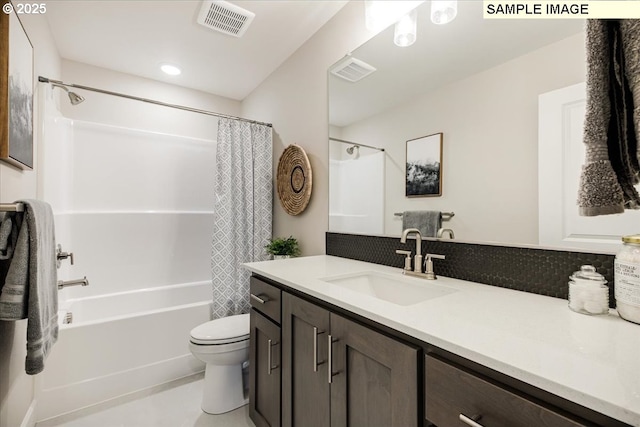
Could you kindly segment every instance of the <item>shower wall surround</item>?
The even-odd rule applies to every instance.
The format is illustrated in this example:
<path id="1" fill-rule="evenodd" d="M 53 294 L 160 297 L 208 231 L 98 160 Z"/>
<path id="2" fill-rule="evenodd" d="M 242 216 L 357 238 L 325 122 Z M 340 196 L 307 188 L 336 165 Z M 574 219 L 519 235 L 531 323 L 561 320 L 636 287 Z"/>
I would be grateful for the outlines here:
<path id="1" fill-rule="evenodd" d="M 568 279 L 581 265 L 590 264 L 595 266 L 598 272 L 604 275 L 609 285 L 610 303 L 613 308 L 615 301 L 613 297 L 613 269 L 614 255 L 544 249 L 455 242 L 444 240 L 439 241 L 423 240 L 422 247 L 423 254 L 428 253 L 446 255 L 446 260 L 434 260 L 434 271 L 439 275 L 553 297 L 568 299 Z M 404 267 L 404 257 L 395 253 L 395 249 L 415 250 L 415 242 L 400 243 L 399 238 L 326 232 L 326 254 L 400 268 Z"/>
<path id="2" fill-rule="evenodd" d="M 58 238 L 64 249 L 75 253 L 74 267 L 63 262 L 62 279 L 88 276 L 90 287 L 64 289 L 62 294 L 66 299 L 192 282 L 210 281 L 209 261 L 214 200 L 216 119 L 212 117 L 97 93 L 78 90 L 87 99 L 77 107 L 61 101 L 62 117 L 47 116 L 46 130 L 56 135 L 44 148 L 43 198 L 50 200 L 57 216 Z M 193 90 L 63 59 L 61 80 L 157 100 L 235 115 L 240 113 L 239 102 Z"/>
<path id="3" fill-rule="evenodd" d="M 53 139 L 47 148 L 61 158 L 65 152 L 68 157 L 58 164 L 68 165 L 55 176 L 45 175 L 45 196 L 53 201 L 58 229 L 58 241 L 65 250 L 75 252 L 75 265 L 66 264 L 60 275 L 66 280 L 87 276 L 91 286 L 66 289 L 64 295 L 70 297 L 83 297 L 191 282 L 210 280 L 208 257 L 213 210 L 212 190 L 214 181 L 215 141 L 152 132 L 143 130 L 58 118 L 48 128 L 51 133 L 65 134 L 68 138 L 59 138 L 59 151 Z"/>

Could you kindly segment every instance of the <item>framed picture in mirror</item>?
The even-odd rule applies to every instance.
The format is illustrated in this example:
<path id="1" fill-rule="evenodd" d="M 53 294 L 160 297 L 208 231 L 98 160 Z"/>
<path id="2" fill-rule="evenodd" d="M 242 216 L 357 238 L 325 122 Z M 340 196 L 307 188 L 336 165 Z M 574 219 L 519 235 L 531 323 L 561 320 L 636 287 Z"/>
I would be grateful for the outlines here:
<path id="1" fill-rule="evenodd" d="M 443 133 L 434 134 L 406 141 L 406 197 L 430 197 L 442 195 L 442 163 Z"/>
<path id="2" fill-rule="evenodd" d="M 32 170 L 34 165 L 33 132 L 33 47 L 16 13 L 6 12 L 0 15 L 0 102 L 7 107 L 0 110 L 0 160 L 22 169 Z M 12 5 L 8 2 L 5 6 Z"/>

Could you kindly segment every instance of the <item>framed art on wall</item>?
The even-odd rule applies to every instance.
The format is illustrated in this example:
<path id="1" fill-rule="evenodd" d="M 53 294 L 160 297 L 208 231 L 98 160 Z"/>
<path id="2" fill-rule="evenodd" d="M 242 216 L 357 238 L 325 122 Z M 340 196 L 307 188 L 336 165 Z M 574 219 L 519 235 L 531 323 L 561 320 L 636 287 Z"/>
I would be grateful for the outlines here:
<path id="1" fill-rule="evenodd" d="M 439 133 L 406 141 L 406 197 L 417 197 L 442 196 L 442 153 L 443 133 Z"/>
<path id="2" fill-rule="evenodd" d="M 0 98 L 3 108 L 0 108 L 0 159 L 21 169 L 33 170 L 34 162 L 33 133 L 33 47 L 16 13 L 1 13 L 0 18 Z"/>

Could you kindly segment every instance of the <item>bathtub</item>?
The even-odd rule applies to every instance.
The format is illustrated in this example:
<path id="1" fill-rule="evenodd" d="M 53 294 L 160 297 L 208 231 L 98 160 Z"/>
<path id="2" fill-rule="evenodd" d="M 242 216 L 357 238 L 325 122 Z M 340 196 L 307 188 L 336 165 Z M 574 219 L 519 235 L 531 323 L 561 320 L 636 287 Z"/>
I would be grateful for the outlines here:
<path id="1" fill-rule="evenodd" d="M 204 364 L 192 356 L 188 346 L 190 329 L 210 319 L 212 291 L 210 281 L 205 281 L 116 293 L 99 296 L 73 299 L 60 303 L 59 322 L 71 313 L 71 323 L 60 325 L 59 337 L 45 363 L 44 372 L 36 378 L 41 381 L 38 399 L 38 420 L 43 420 L 200 372 L 204 370 Z"/>

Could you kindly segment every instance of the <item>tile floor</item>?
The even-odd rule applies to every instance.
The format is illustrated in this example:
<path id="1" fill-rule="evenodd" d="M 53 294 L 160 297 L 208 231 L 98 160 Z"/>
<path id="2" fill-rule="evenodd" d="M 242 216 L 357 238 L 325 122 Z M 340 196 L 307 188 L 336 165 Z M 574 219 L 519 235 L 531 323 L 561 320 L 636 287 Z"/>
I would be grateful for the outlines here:
<path id="1" fill-rule="evenodd" d="M 247 405 L 238 409 L 222 415 L 212 415 L 204 413 L 200 408 L 203 379 L 203 375 L 196 375 L 167 384 L 156 388 L 115 399 L 109 402 L 37 423 L 35 427 L 215 427 L 256 427 L 249 418 Z"/>

